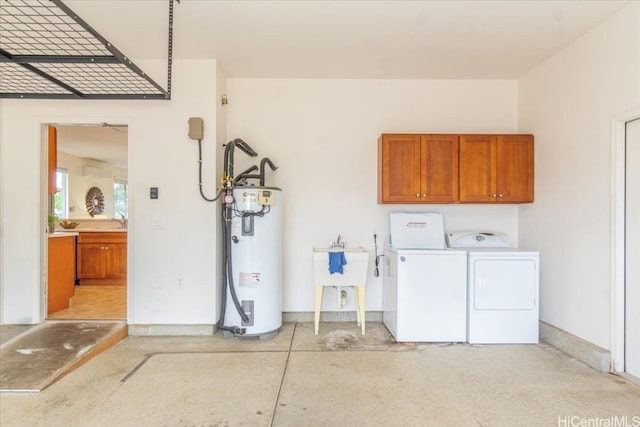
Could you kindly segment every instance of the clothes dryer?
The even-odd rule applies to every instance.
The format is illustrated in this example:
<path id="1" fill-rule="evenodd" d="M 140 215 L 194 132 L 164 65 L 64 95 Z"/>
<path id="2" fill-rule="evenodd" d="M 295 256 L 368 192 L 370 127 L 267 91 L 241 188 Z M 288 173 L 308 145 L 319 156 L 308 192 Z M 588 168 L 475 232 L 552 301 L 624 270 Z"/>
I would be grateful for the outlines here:
<path id="1" fill-rule="evenodd" d="M 468 252 L 468 292 L 467 339 L 469 343 L 539 343 L 539 338 L 539 254 L 535 252 L 523 252 L 511 250 L 494 250 L 476 250 Z"/>
<path id="2" fill-rule="evenodd" d="M 491 233 L 456 233 L 447 235 L 450 248 L 468 248 L 467 341 L 473 344 L 513 343 L 539 343 L 539 252 L 524 252 L 511 247 L 509 239 L 502 235 Z"/>

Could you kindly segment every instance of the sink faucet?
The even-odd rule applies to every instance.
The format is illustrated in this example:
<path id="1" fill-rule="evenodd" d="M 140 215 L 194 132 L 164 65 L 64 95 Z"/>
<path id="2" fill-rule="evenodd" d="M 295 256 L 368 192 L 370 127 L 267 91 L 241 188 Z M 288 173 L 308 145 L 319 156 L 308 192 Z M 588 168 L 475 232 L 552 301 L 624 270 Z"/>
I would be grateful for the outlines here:
<path id="1" fill-rule="evenodd" d="M 338 235 L 337 239 L 335 242 L 331 242 L 330 245 L 331 248 L 339 247 L 340 248 L 345 248 L 345 242 L 341 242 L 341 235 Z"/>
<path id="2" fill-rule="evenodd" d="M 122 218 L 116 221 L 120 222 L 121 228 L 126 228 L 126 219 L 124 214 L 120 212 L 116 213 Z"/>

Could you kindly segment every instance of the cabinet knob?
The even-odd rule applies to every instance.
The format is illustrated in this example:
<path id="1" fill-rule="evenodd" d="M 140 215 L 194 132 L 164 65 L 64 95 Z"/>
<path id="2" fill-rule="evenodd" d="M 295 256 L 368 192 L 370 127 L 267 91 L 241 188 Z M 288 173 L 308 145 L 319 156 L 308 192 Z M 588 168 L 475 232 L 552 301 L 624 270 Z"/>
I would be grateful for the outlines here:
<path id="1" fill-rule="evenodd" d="M 501 198 L 503 197 L 503 194 L 501 193 L 497 196 Z"/>
<path id="2" fill-rule="evenodd" d="M 493 193 L 495 194 L 492 194 L 492 197 L 495 198 L 497 197 L 497 194 Z"/>
<path id="3" fill-rule="evenodd" d="M 415 197 L 418 197 L 419 199 L 420 195 L 419 193 L 415 195 L 417 196 Z"/>
<path id="4" fill-rule="evenodd" d="M 426 195 L 428 194 L 424 193 L 423 192 L 422 197 L 426 197 L 425 198 L 428 196 Z"/>

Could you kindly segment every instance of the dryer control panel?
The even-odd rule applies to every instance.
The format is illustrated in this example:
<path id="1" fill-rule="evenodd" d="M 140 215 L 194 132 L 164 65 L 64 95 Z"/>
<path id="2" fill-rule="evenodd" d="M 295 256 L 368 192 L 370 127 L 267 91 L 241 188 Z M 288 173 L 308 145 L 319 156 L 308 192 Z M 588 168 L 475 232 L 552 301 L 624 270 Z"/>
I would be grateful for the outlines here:
<path id="1" fill-rule="evenodd" d="M 501 233 L 483 232 L 457 232 L 455 233 L 447 233 L 447 243 L 449 248 L 513 248 L 512 243 L 506 235 Z"/>

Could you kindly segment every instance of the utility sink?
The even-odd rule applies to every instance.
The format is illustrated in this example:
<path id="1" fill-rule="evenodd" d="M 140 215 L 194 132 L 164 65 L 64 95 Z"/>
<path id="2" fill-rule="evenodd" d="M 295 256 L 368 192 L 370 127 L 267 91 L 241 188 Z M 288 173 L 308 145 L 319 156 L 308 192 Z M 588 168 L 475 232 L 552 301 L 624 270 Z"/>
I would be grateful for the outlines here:
<path id="1" fill-rule="evenodd" d="M 357 303 L 356 313 L 357 319 L 357 323 L 361 328 L 362 334 L 365 335 L 365 286 L 367 277 L 369 254 L 367 250 L 363 247 L 341 248 L 323 248 L 313 247 L 313 271 L 315 291 L 315 303 L 314 326 L 316 336 L 319 330 L 319 324 L 323 290 L 325 286 L 346 287 L 352 286 L 355 288 Z M 343 266 L 343 274 L 338 273 L 330 274 L 329 269 L 329 252 L 343 250 L 347 264 Z"/>
<path id="2" fill-rule="evenodd" d="M 337 248 L 325 248 L 313 247 L 313 264 L 314 286 L 364 286 L 366 283 L 368 267 L 369 255 L 368 251 L 363 247 Z M 344 251 L 347 264 L 343 266 L 343 274 L 337 273 L 329 274 L 329 257 L 328 253 L 332 251 Z"/>

